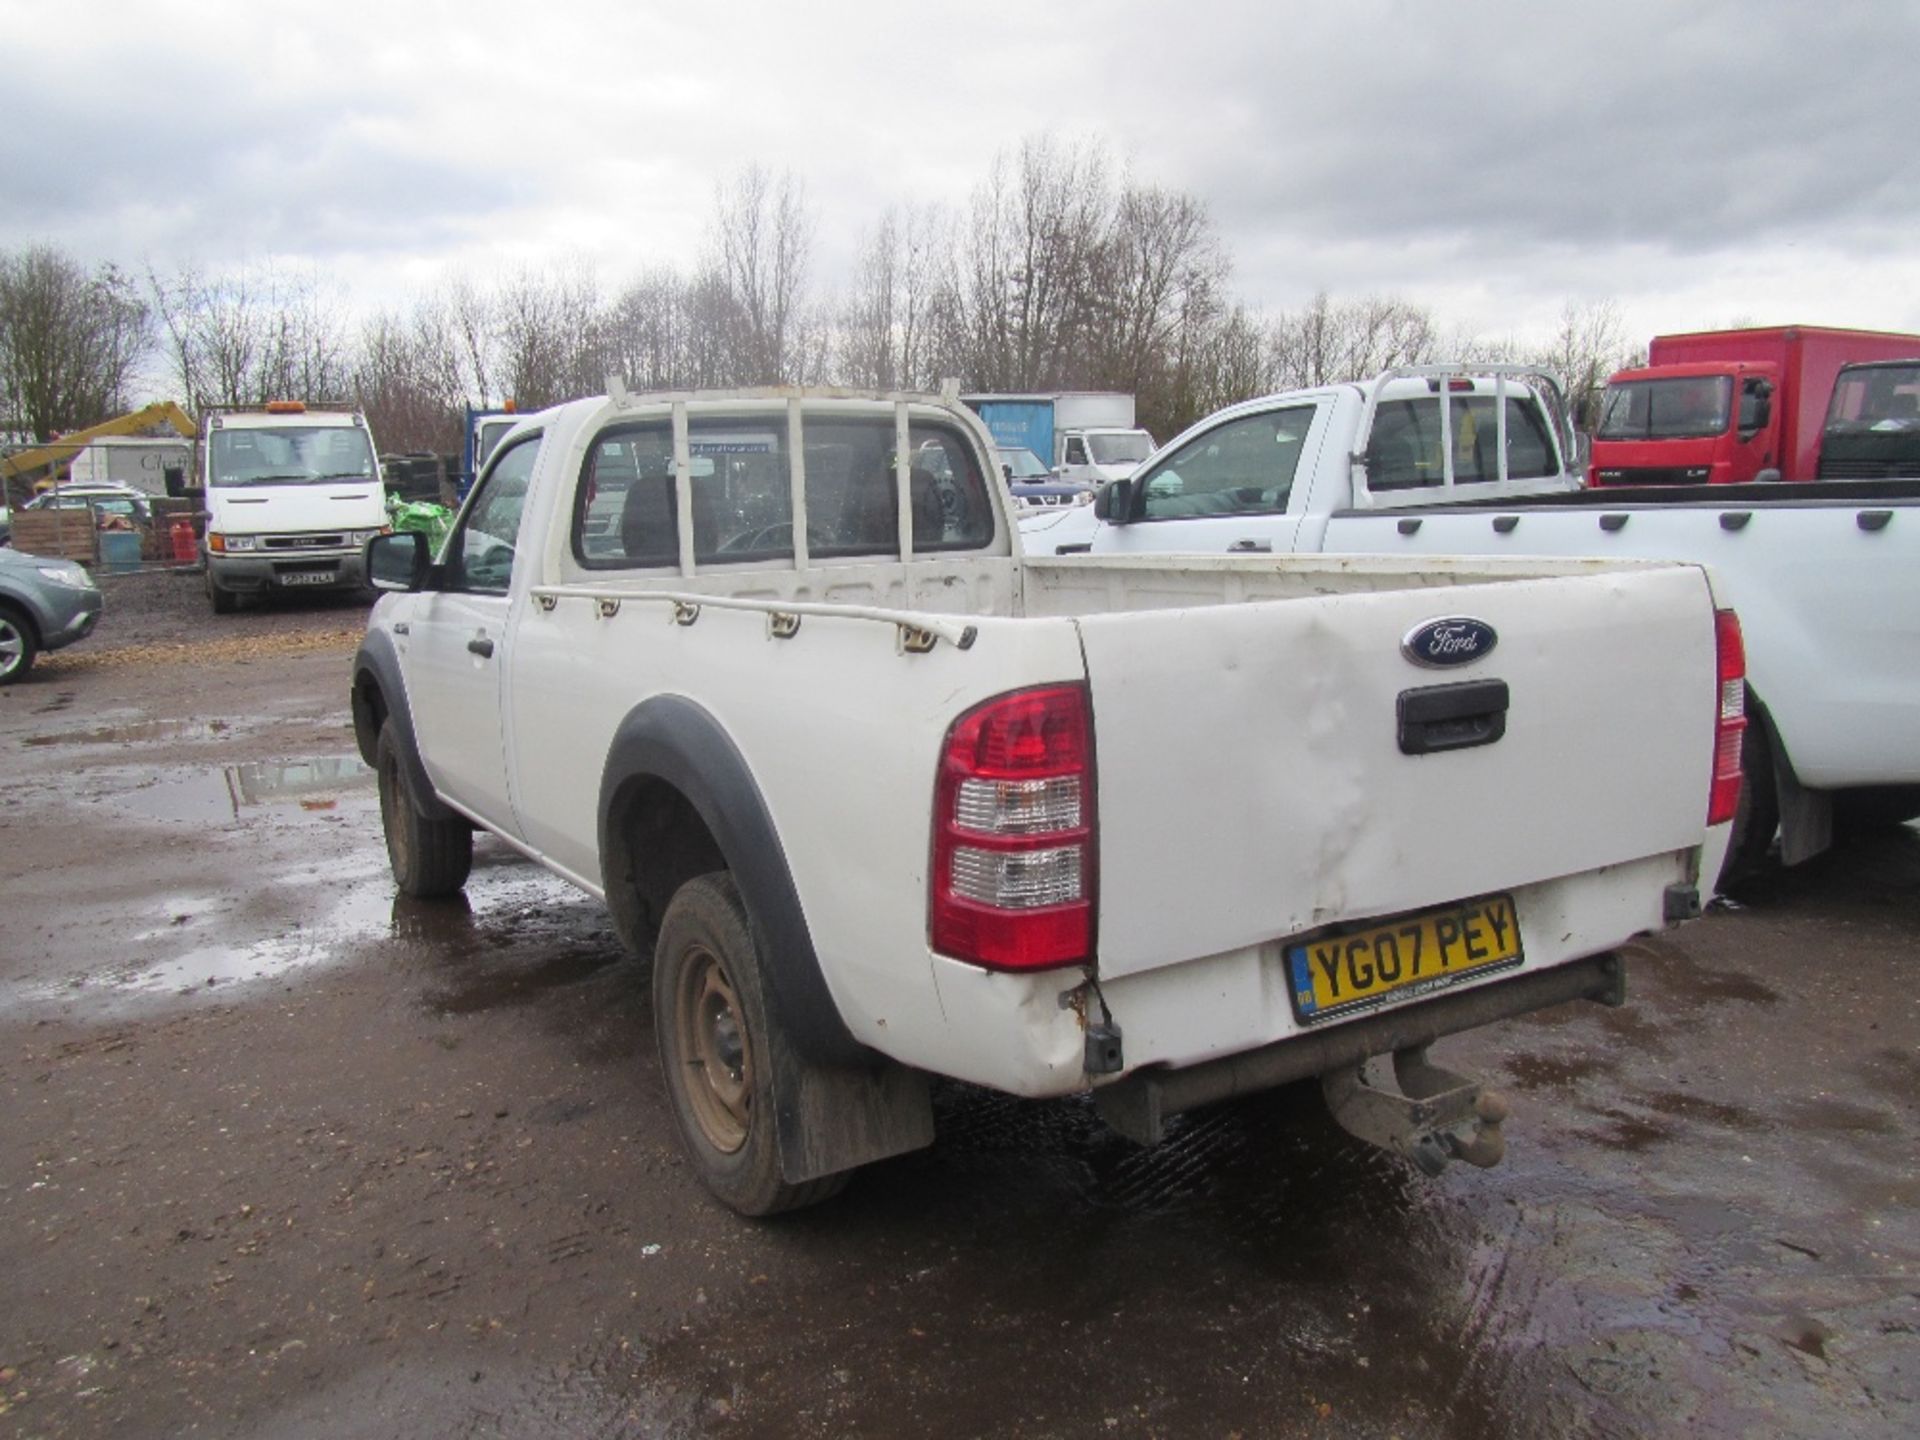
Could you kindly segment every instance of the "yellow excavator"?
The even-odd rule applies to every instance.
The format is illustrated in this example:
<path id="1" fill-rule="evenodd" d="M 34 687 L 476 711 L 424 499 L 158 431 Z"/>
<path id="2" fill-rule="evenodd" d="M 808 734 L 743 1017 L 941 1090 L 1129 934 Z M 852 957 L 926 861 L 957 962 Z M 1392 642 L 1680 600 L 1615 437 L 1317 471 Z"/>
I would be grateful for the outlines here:
<path id="1" fill-rule="evenodd" d="M 91 441 L 104 436 L 133 434 L 169 427 L 188 440 L 196 436 L 197 428 L 192 418 L 174 401 L 162 401 L 87 428 L 72 431 L 47 444 L 0 456 L 0 486 L 71 459 Z"/>

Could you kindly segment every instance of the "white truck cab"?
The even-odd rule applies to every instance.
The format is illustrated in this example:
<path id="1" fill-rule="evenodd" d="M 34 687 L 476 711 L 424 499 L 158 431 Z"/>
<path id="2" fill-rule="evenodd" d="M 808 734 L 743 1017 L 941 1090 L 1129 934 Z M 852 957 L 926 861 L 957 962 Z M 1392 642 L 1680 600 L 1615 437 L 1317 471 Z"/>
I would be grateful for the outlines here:
<path id="1" fill-rule="evenodd" d="M 364 544 L 387 528 L 385 497 L 372 436 L 363 414 L 345 409 L 310 409 L 299 401 L 277 401 L 256 409 L 217 409 L 204 416 L 199 442 L 200 477 L 208 519 L 205 546 L 207 595 L 216 614 L 232 612 L 242 594 L 262 595 L 281 588 L 360 587 L 364 580 Z"/>

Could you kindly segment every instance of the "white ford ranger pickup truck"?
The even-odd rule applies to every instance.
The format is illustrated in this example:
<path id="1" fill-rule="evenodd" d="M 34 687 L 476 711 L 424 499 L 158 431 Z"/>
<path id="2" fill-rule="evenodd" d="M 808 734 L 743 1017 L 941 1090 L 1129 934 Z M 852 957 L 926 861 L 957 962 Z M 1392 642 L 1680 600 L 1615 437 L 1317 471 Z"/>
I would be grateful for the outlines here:
<path id="1" fill-rule="evenodd" d="M 825 1198 L 856 1166 L 931 1143 L 930 1075 L 1035 1098 L 1090 1091 L 1115 1128 L 1150 1143 L 1182 1108 L 1317 1076 L 1343 1125 L 1433 1171 L 1449 1159 L 1498 1160 L 1504 1102 L 1426 1058 L 1437 1037 L 1571 999 L 1622 1000 L 1620 945 L 1697 913 L 1701 881 L 1718 867 L 1737 796 L 1742 664 L 1738 628 L 1700 565 L 1554 560 L 1238 556 L 1036 560 L 1023 557 L 986 430 L 956 399 L 787 390 L 643 397 L 615 388 L 523 420 L 493 454 L 439 553 L 411 533 L 371 541 L 368 573 L 382 590 L 351 676 L 357 742 L 376 771 L 392 873 L 408 895 L 449 895 L 464 884 L 479 827 L 606 903 L 626 944 L 650 957 L 662 1082 L 687 1151 L 709 1189 L 743 1214 L 764 1214 Z"/>

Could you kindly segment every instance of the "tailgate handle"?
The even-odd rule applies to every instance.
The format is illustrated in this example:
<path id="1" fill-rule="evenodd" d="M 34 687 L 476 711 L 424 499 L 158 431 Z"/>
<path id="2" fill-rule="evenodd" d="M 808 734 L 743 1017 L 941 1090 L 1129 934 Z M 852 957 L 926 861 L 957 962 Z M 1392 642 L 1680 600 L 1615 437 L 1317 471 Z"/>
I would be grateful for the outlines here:
<path id="1" fill-rule="evenodd" d="M 1478 680 L 1411 689 L 1401 692 L 1397 698 L 1399 748 L 1403 754 L 1418 755 L 1482 746 L 1498 741 L 1504 733 L 1509 702 L 1509 686 L 1502 680 Z"/>

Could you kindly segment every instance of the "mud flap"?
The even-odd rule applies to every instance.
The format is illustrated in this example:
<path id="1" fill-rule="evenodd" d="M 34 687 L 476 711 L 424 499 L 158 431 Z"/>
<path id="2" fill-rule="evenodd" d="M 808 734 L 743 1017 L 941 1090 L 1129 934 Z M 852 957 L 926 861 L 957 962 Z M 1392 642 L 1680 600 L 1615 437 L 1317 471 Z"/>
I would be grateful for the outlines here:
<path id="1" fill-rule="evenodd" d="M 776 1127 L 781 1177 L 790 1184 L 800 1184 L 931 1145 L 935 1129 L 926 1074 L 889 1061 L 872 1066 L 826 1065 L 806 1061 L 779 1035 L 771 1043 Z"/>
<path id="2" fill-rule="evenodd" d="M 1437 1176 L 1451 1159 L 1459 1159 L 1484 1169 L 1498 1164 L 1505 1154 L 1501 1125 L 1511 1111 L 1506 1098 L 1472 1080 L 1429 1062 L 1424 1046 L 1393 1052 L 1393 1068 L 1400 1092 L 1374 1085 L 1368 1076 L 1366 1062 L 1330 1072 L 1322 1078 L 1323 1092 L 1336 1122 L 1358 1138 L 1409 1159 L 1428 1176 Z"/>

